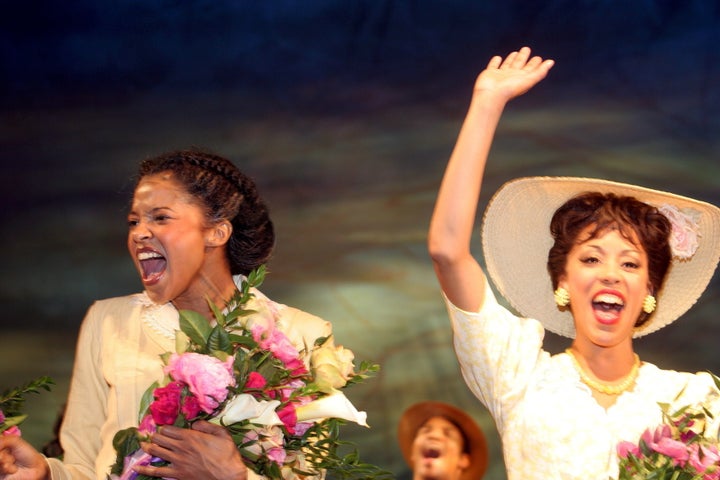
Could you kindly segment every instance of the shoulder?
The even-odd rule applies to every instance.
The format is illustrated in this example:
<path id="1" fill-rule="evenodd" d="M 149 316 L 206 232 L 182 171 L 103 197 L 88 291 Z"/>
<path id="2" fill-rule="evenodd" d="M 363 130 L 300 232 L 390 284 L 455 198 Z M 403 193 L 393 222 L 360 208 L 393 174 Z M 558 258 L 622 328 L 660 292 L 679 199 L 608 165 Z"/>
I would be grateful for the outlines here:
<path id="1" fill-rule="evenodd" d="M 707 372 L 692 373 L 665 369 L 662 369 L 649 362 L 644 362 L 638 378 L 638 383 L 644 387 L 656 392 L 663 392 L 669 397 L 665 401 L 684 401 L 692 403 L 704 397 L 713 391 L 718 391 L 713 376 Z"/>
<path id="2" fill-rule="evenodd" d="M 89 312 L 98 313 L 107 313 L 116 311 L 120 311 L 137 308 L 146 305 L 152 305 L 152 303 L 144 293 L 127 295 L 96 300 L 88 309 Z"/>
<path id="3" fill-rule="evenodd" d="M 125 321 L 129 317 L 138 312 L 145 306 L 153 304 L 145 294 L 131 294 L 133 295 L 122 296 L 96 300 L 88 309 L 83 322 L 84 325 L 95 324 L 105 324 Z"/>
<path id="4" fill-rule="evenodd" d="M 316 338 L 329 336 L 332 332 L 332 328 L 331 323 L 318 316 L 294 307 L 283 304 L 272 300 L 258 290 L 254 289 L 253 293 L 255 297 L 256 301 L 266 304 L 272 311 L 276 312 L 279 323 L 283 331 L 290 336 L 298 336 L 315 341 Z"/>

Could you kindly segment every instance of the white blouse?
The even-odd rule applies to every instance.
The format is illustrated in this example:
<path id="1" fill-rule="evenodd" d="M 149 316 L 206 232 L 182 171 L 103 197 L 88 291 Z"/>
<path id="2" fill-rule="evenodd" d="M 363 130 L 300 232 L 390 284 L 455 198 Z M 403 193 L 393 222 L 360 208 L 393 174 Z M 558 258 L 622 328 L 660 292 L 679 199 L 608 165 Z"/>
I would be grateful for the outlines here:
<path id="1" fill-rule="evenodd" d="M 634 388 L 621 394 L 613 405 L 606 410 L 595 401 L 589 388 L 581 380 L 568 354 L 564 353 L 552 356 L 542 348 L 544 329 L 538 320 L 517 317 L 497 303 L 491 288 L 486 284 L 485 302 L 479 313 L 462 311 L 445 298 L 453 329 L 455 350 L 466 383 L 494 418 L 501 440 L 509 480 L 595 479 L 605 480 L 618 477 L 617 444 L 623 440 L 637 442 L 643 431 L 662 423 L 662 414 L 658 402 L 673 403 L 682 390 L 682 397 L 676 400 L 678 406 L 701 401 L 715 387 L 712 378 L 708 373 L 693 374 L 660 369 L 649 363 L 642 363 Z"/>

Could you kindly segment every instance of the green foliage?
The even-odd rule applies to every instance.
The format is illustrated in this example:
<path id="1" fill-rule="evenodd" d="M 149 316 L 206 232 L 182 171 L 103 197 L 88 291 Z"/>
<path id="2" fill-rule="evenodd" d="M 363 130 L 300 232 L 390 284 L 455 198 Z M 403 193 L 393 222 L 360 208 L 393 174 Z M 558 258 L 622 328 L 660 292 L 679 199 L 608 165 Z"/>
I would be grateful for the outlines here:
<path id="1" fill-rule="evenodd" d="M 0 396 L 0 411 L 5 416 L 4 421 L 0 422 L 0 434 L 9 428 L 21 424 L 28 416 L 22 413 L 26 394 L 39 394 L 43 390 L 50 391 L 54 382 L 49 376 L 42 376 L 21 386 L 7 389 Z"/>

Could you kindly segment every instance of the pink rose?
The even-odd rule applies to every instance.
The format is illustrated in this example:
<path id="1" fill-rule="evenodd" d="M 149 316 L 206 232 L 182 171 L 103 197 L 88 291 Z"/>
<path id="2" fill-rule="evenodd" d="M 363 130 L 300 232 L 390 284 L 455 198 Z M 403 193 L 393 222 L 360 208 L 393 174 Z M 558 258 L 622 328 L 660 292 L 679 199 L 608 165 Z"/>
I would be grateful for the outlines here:
<path id="1" fill-rule="evenodd" d="M 228 394 L 228 387 L 236 385 L 233 373 L 233 357 L 228 357 L 225 363 L 214 356 L 192 353 L 172 354 L 164 371 L 174 379 L 188 385 L 190 392 L 197 397 L 200 409 L 207 413 L 213 413 L 220 403 L 224 401 Z"/>

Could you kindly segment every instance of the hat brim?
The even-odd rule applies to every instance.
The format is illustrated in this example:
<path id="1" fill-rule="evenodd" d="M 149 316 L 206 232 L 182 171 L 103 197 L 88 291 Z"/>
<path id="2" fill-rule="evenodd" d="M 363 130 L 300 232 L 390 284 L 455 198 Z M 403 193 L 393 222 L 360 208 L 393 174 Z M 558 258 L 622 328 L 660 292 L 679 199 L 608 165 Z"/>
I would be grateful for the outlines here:
<path id="1" fill-rule="evenodd" d="M 413 467 L 411 459 L 412 447 L 417 431 L 425 422 L 431 418 L 440 416 L 449 419 L 462 430 L 468 442 L 467 448 L 470 458 L 470 465 L 463 473 L 461 480 L 479 480 L 484 474 L 488 465 L 488 453 L 487 444 L 484 434 L 476 423 L 468 414 L 453 406 L 442 402 L 428 401 L 414 404 L 403 413 L 398 425 L 398 439 L 401 450 L 406 462 L 411 468 Z"/>
<path id="2" fill-rule="evenodd" d="M 705 289 L 712 277 L 720 257 L 720 209 L 710 204 L 673 194 L 632 185 L 591 178 L 559 177 L 525 177 L 505 183 L 492 198 L 484 214 L 482 229 L 482 242 L 487 271 L 492 282 L 499 292 L 521 315 L 539 320 L 547 330 L 563 336 L 574 338 L 575 330 L 572 315 L 568 310 L 561 311 L 554 302 L 551 281 L 547 268 L 547 256 L 553 242 L 549 229 L 550 221 L 556 209 L 573 196 L 586 192 L 594 191 L 628 196 L 657 207 L 666 204 L 674 205 L 679 209 L 692 209 L 699 214 L 699 246 L 693 257 L 681 261 L 674 258 L 662 289 L 656 294 L 657 308 L 645 325 L 634 332 L 634 337 L 639 337 L 655 331 L 671 323 L 692 307 Z"/>

